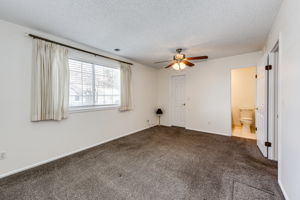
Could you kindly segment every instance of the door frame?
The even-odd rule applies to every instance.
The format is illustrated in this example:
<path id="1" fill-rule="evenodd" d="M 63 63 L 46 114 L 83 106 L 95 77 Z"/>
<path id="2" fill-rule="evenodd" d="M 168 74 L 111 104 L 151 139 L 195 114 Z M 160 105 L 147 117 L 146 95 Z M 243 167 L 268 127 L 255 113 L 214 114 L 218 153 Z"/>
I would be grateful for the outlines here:
<path id="1" fill-rule="evenodd" d="M 170 99 L 169 103 L 170 111 L 170 125 L 173 126 L 177 126 L 173 124 L 173 112 L 174 114 L 173 105 L 173 100 L 172 96 L 173 84 L 172 79 L 173 81 L 173 77 L 180 76 L 184 76 L 185 78 L 185 90 L 184 95 L 185 103 L 186 105 L 186 74 L 184 73 L 178 73 L 180 74 L 171 75 L 170 78 L 170 90 L 169 95 Z M 185 119 L 184 126 L 181 127 L 186 128 L 186 107 L 188 106 L 185 106 L 184 119 Z"/>
<path id="2" fill-rule="evenodd" d="M 281 67 L 281 48 L 280 50 L 281 45 L 280 34 L 279 39 L 274 42 L 270 49 L 267 49 L 262 59 L 266 61 L 266 65 L 272 65 L 272 70 L 266 70 L 266 100 L 265 98 L 266 106 L 266 119 L 263 120 L 266 124 L 266 137 L 264 142 L 269 142 L 271 146 L 263 145 L 266 149 L 266 155 L 264 155 L 267 159 L 274 160 L 278 160 L 278 168 L 280 164 L 281 157 L 280 153 L 281 145 L 280 147 L 281 135 L 281 126 L 280 122 L 281 110 L 280 102 L 281 92 L 280 88 L 281 86 L 281 80 L 280 75 Z M 276 63 L 274 60 L 277 58 Z M 277 56 L 274 55 L 277 54 Z"/>
<path id="3" fill-rule="evenodd" d="M 279 98 L 280 94 L 280 55 L 281 57 L 280 50 L 280 40 L 277 40 L 270 51 L 268 53 L 268 65 L 272 65 L 272 69 L 269 73 L 269 80 L 268 87 L 269 85 L 268 102 L 268 142 L 271 142 L 272 146 L 268 148 L 268 159 L 274 160 L 278 160 L 279 156 L 279 148 L 280 132 L 279 118 L 280 114 Z"/>

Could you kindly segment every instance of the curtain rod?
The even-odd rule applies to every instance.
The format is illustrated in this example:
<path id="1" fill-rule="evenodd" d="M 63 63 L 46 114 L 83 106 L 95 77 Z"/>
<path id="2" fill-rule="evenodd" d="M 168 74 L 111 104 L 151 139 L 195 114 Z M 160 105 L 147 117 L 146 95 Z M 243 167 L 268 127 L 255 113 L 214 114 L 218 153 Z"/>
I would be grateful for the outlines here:
<path id="1" fill-rule="evenodd" d="M 97 56 L 113 60 L 127 64 L 132 65 L 134 64 L 127 62 L 120 60 L 110 57 L 99 54 L 89 51 L 75 47 L 68 45 L 58 42 L 48 39 L 38 36 L 32 34 L 28 34 L 29 37 L 30 35 L 30 37 L 46 41 L 52 43 L 62 46 L 73 49 L 79 51 Z"/>

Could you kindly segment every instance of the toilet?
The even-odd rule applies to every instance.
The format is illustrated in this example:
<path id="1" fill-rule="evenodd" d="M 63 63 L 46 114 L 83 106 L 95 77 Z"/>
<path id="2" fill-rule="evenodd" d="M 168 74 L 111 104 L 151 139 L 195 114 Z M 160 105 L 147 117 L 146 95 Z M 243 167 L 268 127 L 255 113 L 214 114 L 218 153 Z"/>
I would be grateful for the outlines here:
<path id="1" fill-rule="evenodd" d="M 246 134 L 251 133 L 250 125 L 251 126 L 253 122 L 253 109 L 247 108 L 241 108 L 240 111 L 240 120 L 242 124 L 242 133 Z"/>

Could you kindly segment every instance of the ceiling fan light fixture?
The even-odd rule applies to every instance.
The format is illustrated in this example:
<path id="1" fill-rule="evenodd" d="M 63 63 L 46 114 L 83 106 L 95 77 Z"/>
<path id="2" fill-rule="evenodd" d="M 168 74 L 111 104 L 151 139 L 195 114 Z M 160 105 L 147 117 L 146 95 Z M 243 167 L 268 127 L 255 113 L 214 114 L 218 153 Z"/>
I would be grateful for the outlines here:
<path id="1" fill-rule="evenodd" d="M 182 70 L 186 68 L 188 65 L 188 67 L 192 67 L 196 65 L 189 61 L 192 60 L 203 60 L 208 59 L 208 56 L 202 56 L 190 57 L 186 57 L 185 54 L 181 54 L 182 50 L 183 49 L 176 49 L 177 55 L 176 53 L 173 57 L 173 60 L 168 60 L 173 62 L 169 64 L 164 68 L 168 68 L 172 67 L 175 70 Z M 159 61 L 154 64 L 165 62 L 169 62 L 167 61 Z"/>
<path id="2" fill-rule="evenodd" d="M 185 55 L 183 54 L 176 54 L 175 56 L 175 60 L 183 60 L 185 57 Z"/>
<path id="3" fill-rule="evenodd" d="M 186 68 L 186 65 L 184 63 L 180 62 L 173 64 L 172 67 L 174 70 L 179 70 L 177 71 L 182 70 Z"/>

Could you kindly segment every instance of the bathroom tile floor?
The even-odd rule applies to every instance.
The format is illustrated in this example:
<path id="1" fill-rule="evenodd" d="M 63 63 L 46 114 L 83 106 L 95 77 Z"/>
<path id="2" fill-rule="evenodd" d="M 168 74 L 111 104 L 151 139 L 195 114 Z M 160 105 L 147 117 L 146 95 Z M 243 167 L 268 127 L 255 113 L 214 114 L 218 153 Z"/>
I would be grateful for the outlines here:
<path id="1" fill-rule="evenodd" d="M 232 136 L 245 138 L 250 139 L 252 139 L 256 140 L 256 136 L 255 131 L 254 133 L 252 129 L 251 133 L 243 133 L 242 131 L 242 127 L 240 126 L 234 126 L 232 132 Z"/>

